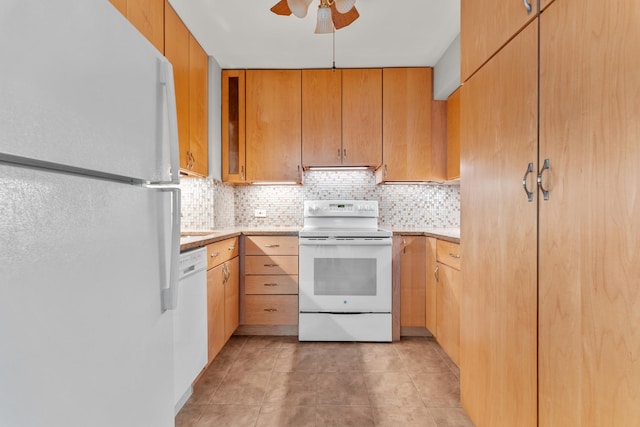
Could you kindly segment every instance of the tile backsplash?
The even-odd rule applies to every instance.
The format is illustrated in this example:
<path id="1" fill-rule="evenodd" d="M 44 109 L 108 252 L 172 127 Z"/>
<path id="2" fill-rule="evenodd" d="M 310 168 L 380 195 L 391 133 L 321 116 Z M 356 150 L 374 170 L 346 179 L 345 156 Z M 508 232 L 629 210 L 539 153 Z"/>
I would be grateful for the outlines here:
<path id="1" fill-rule="evenodd" d="M 369 171 L 305 171 L 303 186 L 232 186 L 213 179 L 198 179 L 186 178 L 181 180 L 182 195 L 182 228 L 190 230 L 220 228 L 231 226 L 252 227 L 302 226 L 303 200 L 334 199 L 378 200 L 380 209 L 380 225 L 388 227 L 458 227 L 460 223 L 460 197 L 459 184 L 445 184 L 429 183 L 376 185 L 374 172 Z M 257 209 L 264 209 L 268 215 L 264 218 L 256 218 L 253 213 Z"/>

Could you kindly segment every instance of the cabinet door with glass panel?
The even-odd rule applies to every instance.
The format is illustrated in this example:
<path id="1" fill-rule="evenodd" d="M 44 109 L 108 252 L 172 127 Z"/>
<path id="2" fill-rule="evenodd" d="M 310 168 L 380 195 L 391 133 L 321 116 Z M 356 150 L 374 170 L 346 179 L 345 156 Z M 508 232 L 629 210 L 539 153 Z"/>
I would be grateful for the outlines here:
<path id="1" fill-rule="evenodd" d="M 224 182 L 237 183 L 246 183 L 245 151 L 245 70 L 222 70 L 222 178 Z"/>

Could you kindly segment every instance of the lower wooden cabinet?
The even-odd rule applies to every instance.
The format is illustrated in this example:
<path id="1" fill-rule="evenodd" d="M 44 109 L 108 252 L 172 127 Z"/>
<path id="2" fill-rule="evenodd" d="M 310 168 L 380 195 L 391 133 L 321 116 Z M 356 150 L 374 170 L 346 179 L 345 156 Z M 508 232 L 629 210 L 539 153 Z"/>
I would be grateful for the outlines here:
<path id="1" fill-rule="evenodd" d="M 245 236 L 244 271 L 244 325 L 281 326 L 298 325 L 298 238 L 294 236 Z"/>
<path id="2" fill-rule="evenodd" d="M 239 259 L 237 255 L 237 238 L 232 238 L 208 245 L 209 267 L 207 274 L 208 350 L 208 362 L 212 361 L 238 327 L 239 323 Z M 233 257 L 229 258 L 227 253 L 223 258 L 219 252 L 221 248 L 225 248 Z"/>
<path id="3" fill-rule="evenodd" d="M 426 254 L 426 237 L 422 236 L 403 235 L 399 237 L 401 241 L 400 252 L 400 323 L 401 327 L 425 327 L 426 311 L 425 312 L 426 293 L 426 275 L 424 262 Z"/>
<path id="4" fill-rule="evenodd" d="M 459 244 L 428 237 L 426 247 L 426 326 L 435 337 L 443 349 L 455 363 L 459 365 L 460 347 L 460 299 L 461 285 L 460 252 Z"/>

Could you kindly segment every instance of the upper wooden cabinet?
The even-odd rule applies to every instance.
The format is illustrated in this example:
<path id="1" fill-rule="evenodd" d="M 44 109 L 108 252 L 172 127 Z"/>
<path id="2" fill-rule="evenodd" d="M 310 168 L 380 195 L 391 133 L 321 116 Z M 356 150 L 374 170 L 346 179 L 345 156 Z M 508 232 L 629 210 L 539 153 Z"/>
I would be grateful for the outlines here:
<path id="1" fill-rule="evenodd" d="M 190 73 L 189 64 L 189 46 L 190 34 L 187 28 L 171 6 L 167 2 L 165 9 L 165 32 L 166 38 L 165 55 L 172 65 L 173 69 L 177 112 L 178 132 L 178 136 L 180 156 L 180 169 L 187 169 L 187 165 L 190 159 L 188 155 L 189 149 L 189 77 Z"/>
<path id="2" fill-rule="evenodd" d="M 377 167 L 382 163 L 382 124 L 383 110 L 382 87 L 382 69 L 342 69 L 342 143 L 343 153 L 342 166 L 359 166 L 363 165 Z"/>
<path id="3" fill-rule="evenodd" d="M 246 183 L 245 146 L 246 142 L 245 135 L 245 70 L 222 70 L 222 180 L 231 183 Z"/>
<path id="4" fill-rule="evenodd" d="M 450 180 L 460 178 L 460 93 L 460 89 L 457 90 L 451 94 L 447 101 L 447 179 Z"/>
<path id="5" fill-rule="evenodd" d="M 173 68 L 177 109 L 178 133 L 181 172 L 192 176 L 208 176 L 208 57 L 171 6 L 166 1 L 165 8 L 165 24 L 166 44 L 165 55 L 172 64 Z"/>
<path id="6" fill-rule="evenodd" d="M 208 176 L 208 56 L 192 35 L 190 35 L 189 43 L 189 149 L 192 159 L 191 165 L 187 168 L 186 173 L 191 175 Z"/>
<path id="7" fill-rule="evenodd" d="M 331 70 L 302 70 L 302 143 L 303 163 L 304 167 L 321 166 L 367 166 L 376 167 L 380 165 L 382 156 L 382 69 L 345 69 Z"/>
<path id="8" fill-rule="evenodd" d="M 432 139 L 432 92 L 433 70 L 429 68 L 384 68 L 383 73 L 383 163 L 377 174 L 377 181 L 440 181 L 445 179 L 445 164 L 446 142 L 444 137 Z M 438 108 L 439 113 L 446 114 L 446 109 Z"/>
<path id="9" fill-rule="evenodd" d="M 141 33 L 164 55 L 165 34 L 164 31 L 164 18 L 165 0 L 109 0 Z"/>
<path id="10" fill-rule="evenodd" d="M 302 166 L 329 166 L 342 164 L 342 70 L 314 70 L 308 69 L 302 71 Z"/>
<path id="11" fill-rule="evenodd" d="M 461 81 L 464 82 L 530 21 L 537 15 L 538 5 L 537 0 L 488 0 L 484 1 L 470 0 L 461 0 Z"/>
<path id="12" fill-rule="evenodd" d="M 263 181 L 274 182 L 283 181 L 302 182 L 301 154 L 301 70 L 246 70 L 246 177 L 249 182 Z"/>

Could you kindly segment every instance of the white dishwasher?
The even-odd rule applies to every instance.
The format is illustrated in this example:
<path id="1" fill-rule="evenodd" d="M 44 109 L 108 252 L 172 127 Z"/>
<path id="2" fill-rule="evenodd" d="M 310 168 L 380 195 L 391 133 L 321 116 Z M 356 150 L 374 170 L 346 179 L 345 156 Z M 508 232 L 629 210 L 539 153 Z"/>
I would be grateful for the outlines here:
<path id="1" fill-rule="evenodd" d="M 174 393 L 175 413 L 177 414 L 192 393 L 192 383 L 208 362 L 207 329 L 207 279 L 206 275 L 207 263 L 207 251 L 205 247 L 193 250 L 181 253 L 179 263 L 179 279 L 178 304 L 174 314 Z"/>

